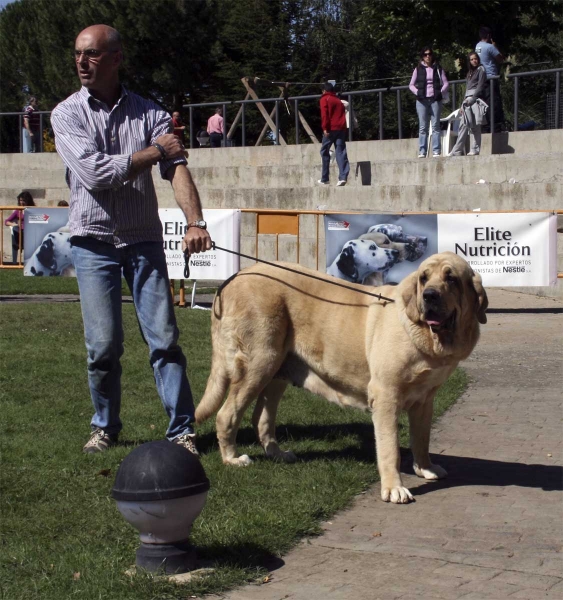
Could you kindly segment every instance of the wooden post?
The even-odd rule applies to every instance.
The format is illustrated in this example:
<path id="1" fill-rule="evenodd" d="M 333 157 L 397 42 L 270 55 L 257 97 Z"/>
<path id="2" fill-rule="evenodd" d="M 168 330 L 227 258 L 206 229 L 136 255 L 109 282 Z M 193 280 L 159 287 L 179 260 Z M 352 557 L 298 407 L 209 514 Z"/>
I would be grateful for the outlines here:
<path id="1" fill-rule="evenodd" d="M 181 278 L 180 282 L 179 299 L 179 306 L 184 308 L 185 304 L 185 280 Z"/>
<path id="2" fill-rule="evenodd" d="M 255 92 L 250 86 L 248 82 L 249 77 L 245 77 L 241 79 L 243 84 L 247 90 L 248 94 L 255 100 L 257 100 L 256 105 L 272 131 L 275 132 L 276 128 L 275 124 L 269 115 L 264 106 L 259 100 L 258 96 Z M 280 132 L 277 132 L 278 138 L 282 146 L 288 145 Z"/>
<path id="3" fill-rule="evenodd" d="M 174 306 L 175 303 L 175 281 L 174 279 L 170 279 L 170 291 L 172 298 L 172 302 Z"/>
<path id="4" fill-rule="evenodd" d="M 242 114 L 243 106 L 242 108 L 242 104 L 233 121 L 228 133 L 227 134 L 227 139 L 231 139 L 234 134 L 235 131 Z M 244 100 L 248 100 L 250 95 L 247 93 L 244 99 Z"/>

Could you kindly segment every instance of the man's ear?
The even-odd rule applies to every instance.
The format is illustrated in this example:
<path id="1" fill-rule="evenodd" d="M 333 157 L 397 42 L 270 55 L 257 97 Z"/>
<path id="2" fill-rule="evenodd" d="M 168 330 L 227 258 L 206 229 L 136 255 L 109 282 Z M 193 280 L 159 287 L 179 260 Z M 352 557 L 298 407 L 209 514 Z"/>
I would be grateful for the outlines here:
<path id="1" fill-rule="evenodd" d="M 474 273 L 472 280 L 473 286 L 477 296 L 476 312 L 477 318 L 479 323 L 484 324 L 488 323 L 487 322 L 486 310 L 489 304 L 487 295 L 485 290 L 482 284 L 482 279 L 479 273 Z"/>
<path id="2" fill-rule="evenodd" d="M 417 297 L 418 276 L 418 272 L 413 272 L 403 282 L 402 298 L 405 308 L 406 315 L 412 322 L 417 323 L 420 319 L 420 313 L 418 308 Z"/>

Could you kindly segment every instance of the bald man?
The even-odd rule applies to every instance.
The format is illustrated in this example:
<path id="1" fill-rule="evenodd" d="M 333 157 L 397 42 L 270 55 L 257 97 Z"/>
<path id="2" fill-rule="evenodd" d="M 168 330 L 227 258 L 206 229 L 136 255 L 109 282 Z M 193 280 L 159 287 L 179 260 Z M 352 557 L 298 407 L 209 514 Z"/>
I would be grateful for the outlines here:
<path id="1" fill-rule="evenodd" d="M 80 291 L 87 355 L 89 388 L 95 412 L 91 422 L 91 434 L 83 450 L 87 453 L 103 452 L 117 442 L 122 426 L 120 418 L 121 392 L 121 356 L 123 352 L 121 281 L 122 273 L 131 291 L 142 334 L 148 345 L 150 361 L 159 395 L 170 420 L 166 437 L 197 455 L 194 430 L 194 406 L 186 371 L 186 359 L 178 343 L 179 334 L 173 309 L 163 245 L 162 229 L 151 171 L 154 165 L 159 165 L 161 176 L 171 182 L 176 201 L 185 214 L 188 226 L 182 245 L 191 253 L 209 250 L 212 244 L 202 213 L 200 198 L 187 166 L 184 147 L 178 138 L 171 133 L 171 117 L 157 105 L 125 89 L 119 82 L 119 69 L 123 59 L 121 38 L 117 30 L 105 25 L 94 25 L 83 30 L 76 39 L 74 54 L 81 89 L 54 108 L 51 119 L 58 152 L 66 166 L 66 178 L 71 191 L 69 212 L 70 242 Z"/>

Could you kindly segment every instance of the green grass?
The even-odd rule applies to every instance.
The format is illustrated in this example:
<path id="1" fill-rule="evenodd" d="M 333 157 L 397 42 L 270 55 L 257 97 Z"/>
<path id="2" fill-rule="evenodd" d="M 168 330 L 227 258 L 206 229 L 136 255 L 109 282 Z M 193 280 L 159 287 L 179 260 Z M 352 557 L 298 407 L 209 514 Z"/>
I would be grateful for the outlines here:
<path id="1" fill-rule="evenodd" d="M 0 269 L 0 295 L 38 295 L 79 294 L 76 277 L 35 277 L 23 275 L 23 269 Z M 216 288 L 203 287 L 200 283 L 197 288 L 197 294 L 215 293 Z M 122 281 L 122 292 L 124 296 L 130 296 L 131 294 L 124 279 Z M 192 287 L 190 282 L 186 282 L 186 294 L 191 291 Z M 176 295 L 179 293 L 179 284 L 175 284 Z"/>
<path id="2" fill-rule="evenodd" d="M 377 479 L 371 418 L 360 411 L 340 408 L 300 390 L 289 389 L 280 407 L 278 433 L 283 449 L 291 448 L 299 457 L 297 464 L 285 465 L 265 460 L 246 419 L 238 436 L 240 449 L 256 461 L 248 468 L 228 468 L 221 464 L 212 421 L 198 429 L 198 445 L 202 453 L 202 463 L 212 484 L 206 507 L 193 528 L 192 541 L 198 548 L 198 557 L 217 568 L 213 575 L 182 587 L 141 574 L 131 578 L 123 573 L 135 562 L 138 533 L 122 519 L 110 494 L 118 466 L 136 444 L 164 438 L 167 420 L 156 392 L 146 350 L 140 336 L 132 305 L 124 305 L 125 343 L 122 416 L 125 426 L 118 447 L 99 455 L 82 455 L 81 448 L 88 436 L 91 408 L 87 385 L 80 307 L 75 304 L 36 304 L 30 307 L 13 304 L 2 306 L 1 350 L 2 360 L 0 415 L 2 449 L 1 490 L 1 598 L 8 600 L 59 600 L 66 599 L 157 600 L 182 599 L 223 590 L 264 575 L 267 562 L 286 553 L 301 537 L 320 534 L 319 523 L 341 509 Z M 188 356 L 189 374 L 196 400 L 202 396 L 210 364 L 209 311 L 177 310 L 183 346 Z M 440 392 L 435 413 L 440 414 L 460 395 L 467 381 L 459 369 Z M 401 444 L 406 447 L 408 434 L 405 418 L 401 421 Z"/>

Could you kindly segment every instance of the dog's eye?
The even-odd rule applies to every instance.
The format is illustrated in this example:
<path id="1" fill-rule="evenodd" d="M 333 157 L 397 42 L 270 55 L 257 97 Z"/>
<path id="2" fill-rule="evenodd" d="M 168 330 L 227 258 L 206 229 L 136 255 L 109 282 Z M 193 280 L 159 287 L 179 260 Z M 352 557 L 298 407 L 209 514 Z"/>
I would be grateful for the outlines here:
<path id="1" fill-rule="evenodd" d="M 428 278 L 427 278 L 426 274 L 422 274 L 419 280 L 422 285 L 423 285 L 427 282 Z"/>
<path id="2" fill-rule="evenodd" d="M 456 279 L 451 273 L 448 273 L 446 276 L 446 281 L 449 283 L 455 283 Z"/>

